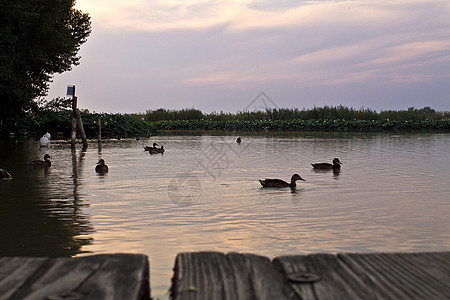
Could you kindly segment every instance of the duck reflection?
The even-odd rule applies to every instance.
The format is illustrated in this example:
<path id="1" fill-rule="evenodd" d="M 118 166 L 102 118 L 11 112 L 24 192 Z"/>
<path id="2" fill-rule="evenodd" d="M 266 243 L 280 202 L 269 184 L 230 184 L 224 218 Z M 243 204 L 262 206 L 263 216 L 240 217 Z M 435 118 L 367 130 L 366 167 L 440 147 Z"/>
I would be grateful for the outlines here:
<path id="1" fill-rule="evenodd" d="M 341 169 L 311 169 L 312 172 L 317 173 L 332 173 L 333 175 L 333 177 L 338 177 L 341 173 Z"/>

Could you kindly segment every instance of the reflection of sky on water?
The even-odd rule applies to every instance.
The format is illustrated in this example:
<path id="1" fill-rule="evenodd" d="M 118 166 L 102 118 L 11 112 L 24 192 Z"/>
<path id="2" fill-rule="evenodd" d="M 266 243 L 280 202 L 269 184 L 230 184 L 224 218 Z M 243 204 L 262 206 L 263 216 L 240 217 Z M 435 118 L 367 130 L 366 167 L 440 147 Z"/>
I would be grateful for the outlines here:
<path id="1" fill-rule="evenodd" d="M 279 255 L 317 252 L 420 251 L 448 250 L 450 246 L 448 217 L 449 211 L 450 188 L 448 184 L 450 156 L 448 152 L 450 136 L 442 134 L 361 134 L 306 133 L 302 134 L 278 134 L 243 136 L 241 145 L 235 144 L 235 136 L 195 136 L 165 135 L 146 140 L 104 141 L 100 153 L 94 142 L 84 155 L 71 156 L 70 145 L 53 143 L 50 149 L 53 165 L 47 175 L 42 169 L 25 176 L 39 178 L 28 187 L 34 191 L 39 190 L 41 200 L 35 208 L 40 214 L 59 214 L 54 227 L 66 228 L 62 234 L 94 238 L 80 250 L 97 253 L 129 252 L 149 255 L 152 275 L 151 283 L 154 296 L 163 297 L 170 282 L 171 271 L 176 254 L 180 252 L 206 250 L 250 252 L 273 257 Z M 298 182 L 296 194 L 289 189 L 261 189 L 258 180 L 268 177 L 288 180 L 293 173 L 299 173 L 307 182 Z M 330 161 L 337 156 L 343 163 L 342 170 L 338 175 L 331 172 L 314 172 L 310 166 L 312 162 Z M 227 164 L 211 164 L 210 158 L 200 152 L 212 145 L 227 157 Z M 200 187 L 193 205 L 178 205 L 173 196 L 189 194 Z M 150 155 L 142 149 L 155 141 L 165 146 L 165 155 Z M 111 171 L 105 176 L 96 176 L 94 167 L 100 157 L 105 159 Z M 28 155 L 27 160 L 35 159 L 36 149 L 31 145 L 20 145 Z M 175 177 L 182 173 L 194 181 L 179 179 L 175 192 L 171 194 Z M 18 172 L 15 181 L 23 175 Z"/>

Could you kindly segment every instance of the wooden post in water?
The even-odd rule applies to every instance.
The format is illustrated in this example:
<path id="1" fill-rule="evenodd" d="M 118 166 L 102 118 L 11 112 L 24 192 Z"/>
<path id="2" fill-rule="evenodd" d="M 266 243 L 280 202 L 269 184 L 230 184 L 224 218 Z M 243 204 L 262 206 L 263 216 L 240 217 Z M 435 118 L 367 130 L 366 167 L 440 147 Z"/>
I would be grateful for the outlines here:
<path id="1" fill-rule="evenodd" d="M 98 151 L 100 155 L 101 153 L 102 148 L 101 137 L 101 118 L 102 118 L 101 114 L 98 114 Z"/>
<path id="2" fill-rule="evenodd" d="M 83 152 L 87 150 L 88 146 L 88 144 L 86 136 L 84 130 L 83 121 L 82 123 L 81 115 L 78 109 L 76 109 L 76 113 L 78 125 L 80 133 L 81 138 L 83 143 L 83 146 L 82 150 Z M 74 98 L 76 98 L 75 96 Z"/>
<path id="3" fill-rule="evenodd" d="M 102 137 L 101 136 L 101 114 L 98 114 L 98 142 L 101 142 Z"/>
<path id="4" fill-rule="evenodd" d="M 71 143 L 72 147 L 75 147 L 76 141 L 76 133 L 77 123 L 79 129 L 80 135 L 83 143 L 83 147 L 82 151 L 86 151 L 88 144 L 87 139 L 85 134 L 80 112 L 77 108 L 77 98 L 75 95 L 75 86 L 68 86 L 67 93 L 67 95 L 72 95 L 72 124 L 71 139 Z"/>
<path id="5" fill-rule="evenodd" d="M 74 148 L 76 143 L 76 136 L 77 118 L 76 114 L 77 106 L 77 99 L 75 96 L 75 86 L 68 86 L 67 91 L 67 95 L 72 95 L 72 117 L 71 136 L 71 144 L 72 148 Z"/>

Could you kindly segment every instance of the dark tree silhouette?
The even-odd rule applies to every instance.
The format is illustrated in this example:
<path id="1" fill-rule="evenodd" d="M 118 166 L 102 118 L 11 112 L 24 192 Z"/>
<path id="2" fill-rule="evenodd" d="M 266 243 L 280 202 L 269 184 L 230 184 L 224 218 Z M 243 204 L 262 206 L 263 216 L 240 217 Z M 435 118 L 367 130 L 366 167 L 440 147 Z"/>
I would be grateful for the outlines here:
<path id="1" fill-rule="evenodd" d="M 87 38 L 91 32 L 91 23 L 89 15 L 74 8 L 75 0 L 41 0 L 37 1 L 23 0 L 0 0 L 0 98 L 1 104 L 0 117 L 18 116 L 36 106 L 35 100 L 40 96 L 45 96 L 48 91 L 49 85 L 55 73 L 60 73 L 71 70 L 72 66 L 79 64 L 80 58 L 78 54 L 81 45 L 86 42 Z"/>

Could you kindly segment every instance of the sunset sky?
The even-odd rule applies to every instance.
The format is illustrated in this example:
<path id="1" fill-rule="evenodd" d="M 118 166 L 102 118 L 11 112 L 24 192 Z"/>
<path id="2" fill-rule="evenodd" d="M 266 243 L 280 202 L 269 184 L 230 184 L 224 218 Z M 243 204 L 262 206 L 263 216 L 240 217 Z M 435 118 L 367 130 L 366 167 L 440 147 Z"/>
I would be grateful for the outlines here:
<path id="1" fill-rule="evenodd" d="M 195 108 L 208 112 L 253 110 L 261 92 L 271 98 L 262 105 L 284 108 L 306 108 L 342 105 L 359 109 L 363 107 L 378 110 L 417 108 L 428 106 L 440 111 L 450 109 L 450 0 L 295 1 L 291 0 L 270 1 L 206 0 L 127 0 L 77 0 L 76 8 L 90 14 L 93 32 L 81 49 L 81 64 L 69 72 L 56 75 L 50 87 L 48 99 L 65 96 L 67 85 L 75 85 L 80 107 L 98 112 L 129 113 L 164 108 L 168 109 Z"/>

